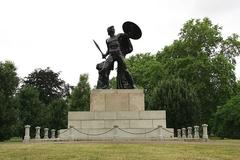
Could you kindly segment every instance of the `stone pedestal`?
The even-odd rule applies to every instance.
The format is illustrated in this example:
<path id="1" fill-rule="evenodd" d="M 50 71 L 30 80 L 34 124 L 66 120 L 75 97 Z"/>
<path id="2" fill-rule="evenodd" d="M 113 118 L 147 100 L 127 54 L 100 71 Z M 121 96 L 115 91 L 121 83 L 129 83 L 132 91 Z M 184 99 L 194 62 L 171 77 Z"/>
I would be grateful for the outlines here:
<path id="1" fill-rule="evenodd" d="M 105 112 L 114 111 L 144 111 L 144 94 L 142 89 L 95 89 L 97 90 L 92 90 L 90 97 L 90 111 L 94 112 L 97 111 L 107 111 Z"/>
<path id="2" fill-rule="evenodd" d="M 55 139 L 55 129 L 51 129 L 51 139 Z"/>
<path id="3" fill-rule="evenodd" d="M 182 128 L 182 137 L 183 139 L 186 138 L 186 128 Z"/>
<path id="4" fill-rule="evenodd" d="M 44 128 L 44 139 L 49 139 L 48 134 L 49 129 L 48 128 Z"/>
<path id="5" fill-rule="evenodd" d="M 144 111 L 144 94 L 142 89 L 99 89 L 96 90 L 92 90 L 91 94 L 90 103 L 90 112 L 81 112 L 77 111 L 73 112 L 68 112 L 68 129 L 60 130 L 59 138 L 62 139 L 81 140 L 110 139 L 114 140 L 117 139 L 160 139 L 173 137 L 173 129 L 166 129 L 166 113 L 164 110 L 156 111 Z"/>
<path id="6" fill-rule="evenodd" d="M 30 125 L 25 125 L 25 131 L 24 142 L 28 142 L 30 139 Z"/>
<path id="7" fill-rule="evenodd" d="M 206 124 L 204 124 L 202 125 L 203 129 L 203 140 L 204 138 L 207 142 L 208 138 L 208 128 L 207 130 L 208 125 Z"/>
<path id="8" fill-rule="evenodd" d="M 188 133 L 187 138 L 193 138 L 192 133 L 192 127 L 187 127 Z"/>
<path id="9" fill-rule="evenodd" d="M 181 129 L 177 129 L 177 135 L 178 139 L 181 139 Z"/>
<path id="10" fill-rule="evenodd" d="M 194 137 L 195 139 L 199 139 L 199 126 L 194 126 Z"/>
<path id="11" fill-rule="evenodd" d="M 36 132 L 35 139 L 40 139 L 40 127 L 38 125 L 36 128 L 35 126 Z"/>

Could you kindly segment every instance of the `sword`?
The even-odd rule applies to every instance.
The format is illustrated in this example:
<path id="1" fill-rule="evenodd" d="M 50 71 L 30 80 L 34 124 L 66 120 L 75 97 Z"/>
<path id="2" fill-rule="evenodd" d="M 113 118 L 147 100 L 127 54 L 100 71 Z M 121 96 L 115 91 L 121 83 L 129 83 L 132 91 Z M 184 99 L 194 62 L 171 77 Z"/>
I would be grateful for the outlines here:
<path id="1" fill-rule="evenodd" d="M 104 55 L 99 46 L 94 39 L 93 41 L 95 45 L 98 49 L 102 55 L 103 57 Z M 105 57 L 105 59 L 106 59 L 106 58 Z"/>

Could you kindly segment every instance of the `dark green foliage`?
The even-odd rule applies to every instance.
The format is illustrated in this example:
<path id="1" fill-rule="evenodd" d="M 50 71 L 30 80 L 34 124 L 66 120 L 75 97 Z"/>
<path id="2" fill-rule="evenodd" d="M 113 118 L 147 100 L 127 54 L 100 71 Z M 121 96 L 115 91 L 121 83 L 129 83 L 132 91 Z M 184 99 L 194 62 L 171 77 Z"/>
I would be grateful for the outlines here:
<path id="1" fill-rule="evenodd" d="M 16 69 L 13 63 L 6 61 L 5 63 L 1 62 L 0 63 L 0 141 L 8 139 L 12 136 L 13 136 L 17 125 L 18 115 L 17 103 L 14 98 L 13 95 L 15 94 L 17 86 L 18 86 L 19 79 L 17 76 Z"/>
<path id="2" fill-rule="evenodd" d="M 151 109 L 150 106 L 150 99 L 152 92 L 154 88 L 157 84 L 165 75 L 164 76 L 165 73 L 163 68 L 163 64 L 156 61 L 156 56 L 154 55 L 150 55 L 150 53 L 145 53 L 147 54 L 140 54 L 133 56 L 130 57 L 127 61 L 128 68 L 133 77 L 134 82 L 137 88 L 144 88 L 145 96 L 145 103 L 146 109 Z"/>
<path id="3" fill-rule="evenodd" d="M 235 96 L 224 105 L 218 108 L 214 118 L 214 131 L 218 137 L 219 136 L 225 138 L 240 138 L 240 96 Z"/>
<path id="4" fill-rule="evenodd" d="M 45 104 L 41 102 L 39 98 L 39 94 L 38 90 L 32 87 L 28 86 L 22 88 L 21 88 L 21 89 L 17 95 L 17 97 L 19 104 L 19 109 L 20 113 L 19 116 L 21 125 L 20 129 L 20 131 L 21 129 L 23 134 L 23 131 L 24 125 L 31 125 L 31 135 L 32 137 L 34 132 L 35 134 L 35 127 L 37 126 L 44 127 L 48 127 L 49 110 L 48 109 Z"/>
<path id="5" fill-rule="evenodd" d="M 217 25 L 213 25 L 211 21 L 207 18 L 202 19 L 204 20 L 191 20 L 185 23 L 181 30 L 179 39 L 175 40 L 173 44 L 165 47 L 163 51 L 157 54 L 157 60 L 165 65 L 166 74 L 186 80 L 188 83 L 192 84 L 200 101 L 201 115 L 203 123 L 207 123 L 211 117 L 216 111 L 216 107 L 223 104 L 235 94 L 236 79 L 234 72 L 235 67 L 233 62 L 234 60 L 234 56 L 239 55 L 240 42 L 238 40 L 238 36 L 234 34 L 226 39 L 222 38 L 221 31 L 222 28 Z"/>
<path id="6" fill-rule="evenodd" d="M 180 55 L 182 54 L 183 57 L 188 56 L 195 56 L 195 57 L 203 54 L 208 56 L 211 57 L 215 55 L 217 51 L 218 47 L 218 46 L 222 41 L 223 39 L 221 35 L 221 31 L 222 27 L 220 27 L 217 25 L 212 24 L 211 20 L 207 19 L 209 18 L 204 18 L 202 21 L 199 19 L 194 20 L 194 19 L 188 21 L 184 24 L 182 30 L 181 28 L 180 36 L 178 41 L 182 43 L 181 48 L 184 49 L 179 51 Z"/>
<path id="7" fill-rule="evenodd" d="M 45 69 L 35 69 L 34 72 L 33 72 L 26 77 L 24 81 L 24 85 L 32 86 L 38 90 L 40 94 L 39 97 L 42 102 L 46 104 L 48 104 L 54 100 L 57 99 L 64 97 L 66 97 L 69 93 L 69 85 L 65 83 L 62 79 L 59 78 L 60 73 L 59 72 L 57 73 L 54 72 L 49 68 Z"/>
<path id="8" fill-rule="evenodd" d="M 110 79 L 109 82 L 109 88 L 113 89 L 117 89 L 117 82 L 116 77 L 114 77 Z"/>
<path id="9" fill-rule="evenodd" d="M 90 109 L 90 86 L 88 80 L 88 75 L 86 74 L 82 74 L 81 76 L 80 74 L 79 82 L 77 86 L 75 87 L 74 88 L 68 100 L 69 100 L 70 110 L 73 111 L 89 111 Z"/>
<path id="10" fill-rule="evenodd" d="M 15 135 L 16 128 L 18 125 L 18 115 L 17 104 L 14 99 L 6 99 L 5 95 L 3 95 L 0 91 L 0 129 L 0 141 L 6 140 L 11 138 L 11 137 Z"/>
<path id="11" fill-rule="evenodd" d="M 6 61 L 5 63 L 1 62 L 0 63 L 0 92 L 7 98 L 12 97 L 16 91 L 17 85 L 18 87 L 19 80 L 18 76 L 17 78 L 16 68 L 12 62 Z"/>
<path id="12" fill-rule="evenodd" d="M 67 120 L 67 116 L 68 108 L 65 99 L 69 94 L 69 85 L 65 83 L 62 79 L 59 78 L 60 74 L 59 72 L 57 73 L 54 72 L 49 68 L 45 69 L 37 69 L 26 77 L 24 81 L 24 85 L 22 87 L 18 96 L 20 104 L 20 117 L 22 124 L 22 126 L 27 124 L 31 125 L 31 133 L 35 133 L 35 128 L 36 126 L 58 129 L 66 127 Z"/>
<path id="13" fill-rule="evenodd" d="M 165 79 L 160 81 L 158 85 L 155 88 L 152 97 L 151 96 L 152 100 L 151 102 L 155 105 L 152 105 L 152 109 L 157 110 L 166 110 L 167 118 L 167 123 L 168 127 L 177 128 L 196 125 L 200 120 L 199 114 L 200 116 L 199 101 L 197 95 L 194 89 L 191 85 L 187 83 L 187 81 L 182 79 L 171 77 L 172 78 Z"/>
<path id="14" fill-rule="evenodd" d="M 49 127 L 58 130 L 63 128 L 67 128 L 68 105 L 67 105 L 66 101 L 62 99 L 57 99 L 59 100 L 55 100 L 49 104 L 48 109 L 49 107 Z"/>
<path id="15" fill-rule="evenodd" d="M 172 107 L 170 112 L 174 113 L 174 109 L 179 110 L 178 108 L 191 110 L 192 114 L 197 117 L 190 120 L 195 123 L 196 118 L 202 123 L 208 123 L 211 118 L 216 111 L 217 107 L 224 104 L 233 96 L 237 94 L 239 89 L 234 72 L 235 68 L 235 56 L 239 55 L 240 51 L 240 43 L 238 35 L 234 34 L 226 39 L 223 38 L 221 34 L 221 27 L 213 24 L 207 17 L 202 20 L 195 20 L 193 19 L 185 23 L 179 34 L 179 38 L 159 52 L 155 55 L 145 54 L 136 55 L 129 58 L 127 61 L 129 69 L 137 86 L 145 89 L 145 96 L 147 109 L 163 108 L 161 98 L 168 98 L 177 97 L 178 102 L 171 101 L 167 101 L 168 105 Z M 166 90 L 167 86 L 175 87 L 174 90 L 185 87 L 190 90 L 185 92 L 193 91 L 189 95 L 195 95 L 196 101 L 191 99 L 185 99 L 180 95 L 163 95 L 162 90 Z M 177 122 L 180 118 L 173 117 L 177 119 L 170 120 L 170 126 L 181 125 Z M 186 104 L 192 105 L 193 108 L 185 108 L 184 102 Z M 178 86 L 179 83 L 175 79 L 183 81 L 182 86 Z M 167 119 L 171 119 L 170 113 L 167 112 Z M 195 108 L 194 103 L 198 106 Z M 173 93 L 169 91 L 166 93 Z M 190 122 L 184 121 L 188 124 Z"/>

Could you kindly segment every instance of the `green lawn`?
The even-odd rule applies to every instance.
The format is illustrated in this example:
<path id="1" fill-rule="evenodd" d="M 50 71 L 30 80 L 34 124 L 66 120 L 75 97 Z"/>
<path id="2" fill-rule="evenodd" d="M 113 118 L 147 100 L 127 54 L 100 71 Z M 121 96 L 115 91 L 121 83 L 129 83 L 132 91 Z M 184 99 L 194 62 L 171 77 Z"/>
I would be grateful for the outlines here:
<path id="1" fill-rule="evenodd" d="M 240 160 L 240 140 L 213 140 L 207 143 L 201 142 L 197 143 L 189 142 L 160 142 L 116 143 L 110 143 L 112 142 L 104 143 L 85 142 L 63 143 L 33 143 L 25 144 L 17 142 L 0 143 L 0 160 L 48 160 L 69 160 L 129 160 L 127 159 L 136 160 L 187 160 L 191 159 L 196 160 Z"/>

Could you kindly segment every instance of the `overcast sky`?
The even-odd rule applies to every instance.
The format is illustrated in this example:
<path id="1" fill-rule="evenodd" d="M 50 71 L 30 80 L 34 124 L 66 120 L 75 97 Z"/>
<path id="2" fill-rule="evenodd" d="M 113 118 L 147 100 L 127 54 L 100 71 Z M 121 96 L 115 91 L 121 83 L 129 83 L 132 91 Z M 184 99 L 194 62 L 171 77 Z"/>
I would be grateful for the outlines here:
<path id="1" fill-rule="evenodd" d="M 91 86 L 96 85 L 98 74 L 95 68 L 97 63 L 102 61 L 100 53 L 93 44 L 92 39 L 96 39 L 104 53 L 106 49 L 105 39 L 107 38 L 107 26 L 114 25 L 117 33 L 122 32 L 122 24 L 126 21 L 132 21 L 136 23 L 141 27 L 143 34 L 141 39 L 132 41 L 134 51 L 129 55 L 148 52 L 155 53 L 166 45 L 171 44 L 178 36 L 180 29 L 185 22 L 192 18 L 198 18 L 209 17 L 214 23 L 224 27 L 222 31 L 225 38 L 233 33 L 240 34 L 240 1 L 238 0 L 120 0 L 118 1 L 110 0 L 21 0 L 0 0 L 0 61 L 9 60 L 14 62 L 17 67 L 17 71 L 20 77 L 25 77 L 36 68 L 44 68 L 49 67 L 56 72 L 61 71 L 61 78 L 72 85 L 76 85 L 79 80 L 79 74 L 88 73 Z M 239 59 L 236 68 L 237 77 L 239 80 L 240 74 L 240 61 Z M 111 76 L 116 75 L 116 71 L 112 71 Z"/>

